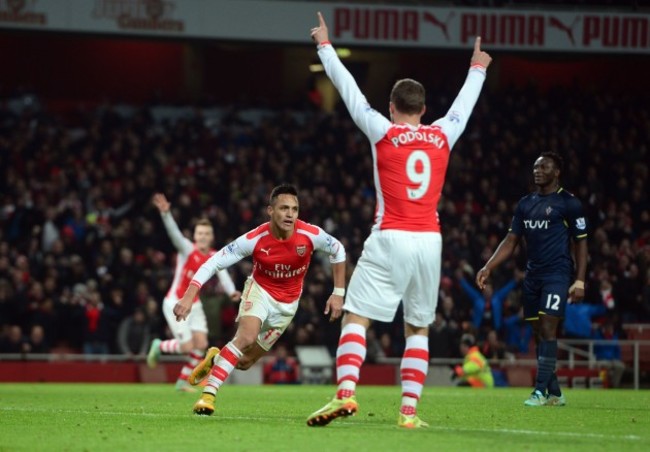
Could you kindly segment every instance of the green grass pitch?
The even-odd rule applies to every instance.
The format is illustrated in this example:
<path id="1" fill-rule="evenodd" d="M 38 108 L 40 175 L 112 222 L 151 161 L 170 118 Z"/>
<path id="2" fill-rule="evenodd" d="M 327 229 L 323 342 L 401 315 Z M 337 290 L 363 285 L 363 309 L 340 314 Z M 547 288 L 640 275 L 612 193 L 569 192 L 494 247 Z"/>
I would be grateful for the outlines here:
<path id="1" fill-rule="evenodd" d="M 399 451 L 560 450 L 575 451 L 614 450 L 619 451 L 648 450 L 650 442 L 650 392 L 626 390 L 566 390 L 568 406 L 525 408 L 522 403 L 530 391 L 526 389 L 475 390 L 468 388 L 426 388 L 419 409 L 420 416 L 431 424 L 431 428 L 409 431 L 396 427 L 400 388 L 360 386 L 357 395 L 361 410 L 356 416 L 337 420 L 326 427 L 306 427 L 306 416 L 327 402 L 334 392 L 333 386 L 224 386 L 217 399 L 217 409 L 212 417 L 194 416 L 190 410 L 198 395 L 175 392 L 172 385 L 118 384 L 0 384 L 0 451 L 44 450 L 61 451 L 212 451 Z"/>

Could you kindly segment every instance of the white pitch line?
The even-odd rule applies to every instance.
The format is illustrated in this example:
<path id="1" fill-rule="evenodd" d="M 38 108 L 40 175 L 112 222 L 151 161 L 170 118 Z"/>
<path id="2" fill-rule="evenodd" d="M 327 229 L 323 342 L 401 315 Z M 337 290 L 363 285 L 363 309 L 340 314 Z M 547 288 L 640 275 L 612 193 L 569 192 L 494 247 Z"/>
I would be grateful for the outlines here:
<path id="1" fill-rule="evenodd" d="M 637 440 L 641 440 L 641 437 L 634 435 L 609 435 L 594 433 L 564 432 L 552 431 L 554 432 L 529 430 L 510 429 L 494 428 L 496 429 L 476 428 L 457 428 L 453 427 L 431 426 L 438 430 L 447 431 L 452 430 L 466 432 L 497 433 L 508 433 L 524 435 L 547 435 L 573 437 L 593 438 L 604 439 L 621 439 L 637 441 Z"/>
<path id="2" fill-rule="evenodd" d="M 578 438 L 614 439 L 634 441 L 643 439 L 636 435 L 610 435 L 594 433 L 589 433 L 527 430 L 500 428 L 489 429 L 485 428 L 468 428 L 448 427 L 431 425 L 428 429 L 434 429 L 440 431 L 470 432 L 491 433 L 501 433 L 536 436 L 546 436 L 550 435 Z M 209 418 L 206 416 L 194 416 L 190 413 L 184 414 L 135 412 L 127 412 L 91 410 L 55 410 L 36 408 L 6 407 L 0 407 L 0 411 L 15 412 L 39 412 L 51 414 L 71 414 L 117 416 L 151 417 L 170 418 Z M 275 419 L 270 417 L 236 416 L 228 416 L 218 415 L 218 419 L 227 420 L 266 421 Z M 339 421 L 337 425 L 343 425 L 347 427 L 362 427 L 359 423 L 347 421 Z M 371 427 L 386 428 L 386 424 L 364 424 L 363 428 Z M 277 421 L 286 422 L 286 418 L 282 418 Z"/>

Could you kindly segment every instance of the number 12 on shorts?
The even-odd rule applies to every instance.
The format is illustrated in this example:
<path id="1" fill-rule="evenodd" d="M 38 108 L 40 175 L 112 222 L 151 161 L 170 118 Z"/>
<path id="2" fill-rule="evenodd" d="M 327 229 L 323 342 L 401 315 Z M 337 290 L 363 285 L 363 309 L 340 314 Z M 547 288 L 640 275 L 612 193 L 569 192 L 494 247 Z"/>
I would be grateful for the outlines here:
<path id="1" fill-rule="evenodd" d="M 546 309 L 557 310 L 559 309 L 560 301 L 561 299 L 559 295 L 555 294 L 551 294 L 549 293 L 547 297 L 546 305 Z"/>

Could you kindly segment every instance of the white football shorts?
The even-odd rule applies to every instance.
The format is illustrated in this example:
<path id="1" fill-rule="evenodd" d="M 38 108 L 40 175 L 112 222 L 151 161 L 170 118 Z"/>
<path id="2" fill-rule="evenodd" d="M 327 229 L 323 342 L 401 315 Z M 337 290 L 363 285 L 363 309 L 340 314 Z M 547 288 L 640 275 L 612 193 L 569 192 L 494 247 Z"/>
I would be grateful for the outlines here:
<path id="1" fill-rule="evenodd" d="M 178 300 L 176 297 L 166 297 L 163 302 L 163 306 L 162 310 L 173 336 L 181 343 L 189 342 L 192 338 L 192 332 L 208 333 L 207 319 L 201 301 L 194 302 L 191 310 L 186 320 L 178 322 L 173 312 L 173 309 Z"/>
<path id="2" fill-rule="evenodd" d="M 390 230 L 372 231 L 365 243 L 362 254 L 352 275 L 345 298 L 344 310 L 371 319 L 384 322 L 392 322 L 401 300 L 403 303 L 404 321 L 416 327 L 425 327 L 433 322 L 438 299 L 441 265 L 442 238 L 438 232 L 417 232 Z"/>
<path id="3" fill-rule="evenodd" d="M 237 320 L 245 316 L 253 316 L 259 318 L 262 322 L 260 332 L 258 336 L 257 342 L 264 350 L 268 351 L 280 337 L 284 332 L 291 322 L 299 306 L 299 299 L 289 303 L 278 302 L 251 277 L 248 277 L 243 290 Z"/>

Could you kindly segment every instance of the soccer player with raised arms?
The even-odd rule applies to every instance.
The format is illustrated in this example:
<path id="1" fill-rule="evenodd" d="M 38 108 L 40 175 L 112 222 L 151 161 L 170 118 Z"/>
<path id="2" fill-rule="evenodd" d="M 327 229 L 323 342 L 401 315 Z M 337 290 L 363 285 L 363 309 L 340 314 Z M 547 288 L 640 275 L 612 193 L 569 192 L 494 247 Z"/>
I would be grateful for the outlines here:
<path id="1" fill-rule="evenodd" d="M 193 369 L 203 358 L 208 345 L 208 329 L 206 317 L 199 297 L 193 299 L 194 307 L 192 314 L 185 323 L 181 324 L 175 321 L 173 310 L 176 303 L 185 292 L 194 274 L 203 263 L 216 252 L 211 246 L 214 239 L 213 225 L 206 219 L 199 220 L 195 226 L 193 235 L 194 243 L 182 235 L 171 213 L 171 205 L 164 194 L 158 193 L 153 196 L 153 203 L 159 211 L 167 233 L 178 252 L 177 256 L 173 282 L 163 302 L 162 311 L 174 338 L 166 340 L 154 339 L 151 344 L 147 358 L 148 367 L 155 367 L 161 354 L 189 354 L 186 364 L 182 367 L 176 383 L 176 389 L 181 391 L 193 392 L 197 391 L 188 384 L 187 379 Z M 239 300 L 241 293 L 237 290 L 228 272 L 224 270 L 218 273 L 219 280 L 225 292 L 235 301 Z"/>
<path id="2" fill-rule="evenodd" d="M 234 338 L 220 350 L 214 347 L 209 349 L 204 360 L 194 369 L 189 379 L 190 383 L 196 385 L 209 376 L 201 397 L 194 406 L 193 411 L 199 415 L 210 415 L 214 412 L 215 396 L 234 368 L 246 370 L 268 352 L 290 324 L 298 308 L 304 280 L 314 251 L 322 251 L 330 256 L 334 289 L 327 301 L 324 313 L 334 320 L 341 316 L 345 292 L 346 254 L 342 243 L 319 227 L 302 221 L 298 219 L 299 208 L 298 195 L 295 186 L 284 184 L 273 188 L 267 210 L 270 221 L 239 237 L 219 251 L 202 265 L 194 276 L 185 294 L 173 309 L 178 322 L 186 319 L 193 308 L 192 300 L 197 296 L 202 285 L 216 273 L 248 256 L 253 255 L 253 270 L 244 286 L 238 317 L 238 327 Z"/>
<path id="3" fill-rule="evenodd" d="M 527 265 L 523 288 L 524 318 L 532 323 L 536 338 L 538 367 L 534 390 L 529 398 L 523 403 L 527 406 L 562 406 L 566 404 L 566 400 L 560 389 L 555 371 L 557 356 L 557 328 L 564 314 L 568 300 L 577 301 L 584 297 L 584 285 L 587 262 L 587 226 L 581 202 L 573 195 L 562 188 L 559 181 L 563 165 L 563 159 L 555 152 L 544 152 L 536 160 L 533 166 L 533 177 L 537 190 L 521 199 L 516 207 L 509 231 L 485 265 L 477 274 L 476 282 L 482 290 L 492 271 L 511 256 L 521 240 L 525 240 L 527 255 Z M 571 254 L 574 247 L 575 265 Z"/>
<path id="4" fill-rule="evenodd" d="M 447 114 L 431 124 L 420 124 L 425 110 L 425 89 L 418 81 L 405 79 L 396 82 L 390 95 L 390 120 L 371 108 L 350 73 L 341 62 L 329 40 L 328 30 L 323 16 L 318 12 L 319 25 L 310 31 L 325 70 L 340 94 L 353 120 L 369 139 L 373 158 L 373 175 L 377 195 L 375 222 L 349 284 L 336 361 L 338 390 L 332 401 L 308 417 L 307 424 L 311 426 L 325 426 L 337 417 L 355 414 L 358 408 L 355 392 L 362 364 L 366 356 L 366 332 L 372 320 L 392 322 L 401 300 L 404 308 L 406 344 L 401 364 L 402 395 L 397 424 L 405 428 L 420 428 L 429 425 L 417 416 L 416 408 L 422 392 L 429 365 L 428 338 L 429 326 L 434 320 L 440 282 L 442 241 L 437 211 L 451 150 L 465 128 L 483 85 L 491 57 L 480 49 L 480 38 L 476 39 L 466 80 Z"/>

